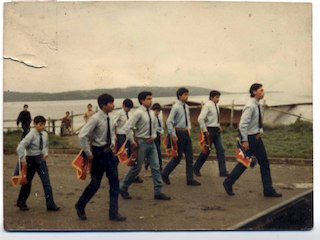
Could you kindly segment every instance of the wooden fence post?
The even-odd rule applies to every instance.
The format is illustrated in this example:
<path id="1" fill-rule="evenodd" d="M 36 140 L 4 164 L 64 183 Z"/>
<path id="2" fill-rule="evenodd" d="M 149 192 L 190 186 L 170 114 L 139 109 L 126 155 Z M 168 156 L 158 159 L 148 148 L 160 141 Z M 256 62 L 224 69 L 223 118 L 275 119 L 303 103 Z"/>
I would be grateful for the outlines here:
<path id="1" fill-rule="evenodd" d="M 71 111 L 71 135 L 73 135 L 73 131 L 74 133 L 73 129 L 74 131 L 74 121 L 73 117 L 74 119 L 73 111 Z"/>
<path id="2" fill-rule="evenodd" d="M 234 117 L 234 100 L 232 100 L 231 110 L 230 123 L 230 127 L 233 127 Z"/>

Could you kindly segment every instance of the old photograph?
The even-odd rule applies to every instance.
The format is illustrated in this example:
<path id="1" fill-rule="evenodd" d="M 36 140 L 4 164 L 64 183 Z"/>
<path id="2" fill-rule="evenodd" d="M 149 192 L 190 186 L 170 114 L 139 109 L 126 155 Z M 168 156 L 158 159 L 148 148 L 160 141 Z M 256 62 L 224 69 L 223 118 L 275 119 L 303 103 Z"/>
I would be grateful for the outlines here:
<path id="1" fill-rule="evenodd" d="M 312 3 L 248 2 L 104 2 L 50 2 L 4 2 L 3 23 L 3 229 L 8 232 L 79 231 L 118 232 L 139 231 L 262 231 L 311 231 L 313 227 L 313 108 Z"/>

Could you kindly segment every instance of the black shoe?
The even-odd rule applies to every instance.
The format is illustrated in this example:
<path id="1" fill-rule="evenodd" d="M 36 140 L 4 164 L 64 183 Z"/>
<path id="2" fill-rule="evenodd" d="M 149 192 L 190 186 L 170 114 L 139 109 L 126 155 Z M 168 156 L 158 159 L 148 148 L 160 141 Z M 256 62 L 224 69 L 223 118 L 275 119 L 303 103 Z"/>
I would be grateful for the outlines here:
<path id="1" fill-rule="evenodd" d="M 118 213 L 118 214 L 110 216 L 109 217 L 110 220 L 113 221 L 121 221 L 119 222 L 124 221 L 126 220 L 126 217 L 123 216 Z"/>
<path id="2" fill-rule="evenodd" d="M 282 194 L 281 193 L 277 193 L 275 190 L 274 192 L 268 193 L 264 193 L 264 197 L 282 197 Z"/>
<path id="3" fill-rule="evenodd" d="M 189 181 L 188 180 L 187 185 L 193 186 L 197 186 L 201 185 L 201 183 L 195 180 L 191 180 L 193 181 Z"/>
<path id="4" fill-rule="evenodd" d="M 29 207 L 25 204 L 27 203 L 23 203 L 19 202 L 16 204 L 17 208 L 18 206 L 20 210 L 24 211 L 28 211 L 29 209 Z"/>
<path id="5" fill-rule="evenodd" d="M 55 205 L 47 207 L 47 210 L 50 211 L 59 211 L 60 209 L 61 208 Z"/>
<path id="6" fill-rule="evenodd" d="M 171 198 L 171 197 L 164 194 L 165 193 L 161 193 L 157 195 L 154 195 L 154 199 L 159 200 L 170 200 Z"/>
<path id="7" fill-rule="evenodd" d="M 168 184 L 172 184 L 171 183 L 169 179 L 169 177 L 165 176 L 162 172 L 161 175 L 161 176 L 164 183 L 170 185 Z"/>
<path id="8" fill-rule="evenodd" d="M 235 195 L 232 189 L 232 186 L 230 185 L 225 181 L 224 180 L 223 185 L 225 190 L 227 194 L 231 196 Z"/>
<path id="9" fill-rule="evenodd" d="M 202 176 L 199 170 L 195 170 L 194 168 L 194 174 L 197 176 Z"/>
<path id="10" fill-rule="evenodd" d="M 87 220 L 87 219 L 84 209 L 79 207 L 78 204 L 75 204 L 75 208 L 77 212 L 77 214 L 79 218 L 79 219 L 83 220 Z"/>
<path id="11" fill-rule="evenodd" d="M 134 180 L 135 183 L 143 183 L 143 179 L 139 176 L 137 176 Z"/>
<path id="12" fill-rule="evenodd" d="M 221 177 L 228 177 L 229 175 L 229 173 L 227 172 L 223 172 L 218 175 Z"/>
<path id="13" fill-rule="evenodd" d="M 121 191 L 120 189 L 119 193 L 122 197 L 124 199 L 128 200 L 132 199 L 132 198 L 127 191 Z"/>

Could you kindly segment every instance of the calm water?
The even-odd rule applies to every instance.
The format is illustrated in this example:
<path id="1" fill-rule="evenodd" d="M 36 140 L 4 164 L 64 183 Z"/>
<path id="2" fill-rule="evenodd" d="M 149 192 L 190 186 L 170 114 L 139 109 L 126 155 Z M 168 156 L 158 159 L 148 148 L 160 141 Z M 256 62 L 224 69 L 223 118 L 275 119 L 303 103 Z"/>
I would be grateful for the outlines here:
<path id="1" fill-rule="evenodd" d="M 24 104 L 28 103 L 32 118 L 37 115 L 42 115 L 47 118 L 55 119 L 59 119 L 65 116 L 65 112 L 68 111 L 73 112 L 73 114 L 80 114 L 85 112 L 87 104 L 91 103 L 94 109 L 98 108 L 97 102 L 96 98 L 91 100 L 82 100 L 60 101 L 31 102 L 5 102 L 3 105 L 3 120 L 15 120 L 22 109 Z M 275 105 L 306 102 L 312 102 L 312 96 L 301 96 L 279 93 L 266 93 L 265 98 L 266 104 L 270 105 Z M 234 99 L 235 104 L 245 104 L 249 98 L 248 94 L 225 94 L 220 97 L 220 105 L 230 105 Z M 162 105 L 172 103 L 177 101 L 176 97 L 155 97 L 153 100 L 154 104 L 156 101 Z M 208 100 L 208 96 L 190 96 L 188 100 L 198 102 L 205 102 Z M 76 129 L 84 123 L 83 116 L 74 117 L 74 129 Z M 123 99 L 115 99 L 115 108 L 121 108 Z M 4 122 L 4 127 L 14 127 L 16 126 L 15 122 Z M 139 105 L 137 99 L 132 99 L 135 106 Z"/>

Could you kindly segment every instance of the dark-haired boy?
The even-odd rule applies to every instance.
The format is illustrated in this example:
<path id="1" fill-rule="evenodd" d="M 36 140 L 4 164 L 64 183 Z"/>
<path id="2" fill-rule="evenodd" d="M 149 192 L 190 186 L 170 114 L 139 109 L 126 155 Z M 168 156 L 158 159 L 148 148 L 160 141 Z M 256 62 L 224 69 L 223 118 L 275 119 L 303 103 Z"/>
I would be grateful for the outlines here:
<path id="1" fill-rule="evenodd" d="M 222 129 L 220 125 L 220 112 L 218 104 L 219 102 L 221 93 L 213 89 L 209 94 L 209 101 L 205 103 L 201 110 L 198 120 L 200 128 L 203 133 L 205 137 L 209 142 L 210 148 L 212 144 L 214 144 L 219 167 L 219 176 L 224 177 L 229 176 L 226 168 L 225 157 L 225 150 L 224 150 L 221 137 Z M 210 153 L 209 149 L 206 154 L 201 152 L 197 160 L 194 165 L 194 174 L 197 176 L 201 176 L 200 170 L 203 165 L 207 159 Z"/>
<path id="2" fill-rule="evenodd" d="M 179 101 L 173 105 L 167 120 L 167 127 L 173 143 L 177 143 L 178 147 L 178 156 L 172 159 L 166 166 L 162 172 L 162 179 L 166 184 L 170 184 L 169 176 L 171 173 L 181 161 L 182 155 L 184 153 L 186 160 L 186 169 L 187 185 L 196 186 L 200 185 L 199 181 L 194 180 L 193 173 L 193 156 L 192 143 L 190 135 L 191 125 L 189 107 L 186 102 L 187 102 L 189 95 L 188 89 L 184 88 L 179 88 L 176 94 Z"/>
<path id="3" fill-rule="evenodd" d="M 130 119 L 129 119 L 124 127 L 124 130 L 133 147 L 138 147 L 138 152 L 137 163 L 131 167 L 129 171 L 125 176 L 123 180 L 120 185 L 120 192 L 121 196 L 125 199 L 129 199 L 133 198 L 129 195 L 128 190 L 129 187 L 133 182 L 136 176 L 140 173 L 144 160 L 146 158 L 151 168 L 154 187 L 154 199 L 159 200 L 170 200 L 170 197 L 162 193 L 162 186 L 160 170 L 157 151 L 154 141 L 156 137 L 156 133 L 155 120 L 154 113 L 150 109 L 152 102 L 152 93 L 147 91 L 143 91 L 138 94 L 138 99 L 141 106 L 137 108 Z M 133 137 L 132 133 L 132 129 L 135 129 Z"/>
<path id="4" fill-rule="evenodd" d="M 126 140 L 126 136 L 124 130 L 123 131 L 125 123 L 130 119 L 129 113 L 133 107 L 134 105 L 132 100 L 127 98 L 123 102 L 122 107 L 114 116 L 114 120 L 113 118 L 115 128 L 116 136 L 116 145 L 118 150 L 120 149 L 123 144 Z M 126 147 L 128 156 L 130 156 L 131 152 L 131 146 L 130 142 L 127 142 Z M 141 183 L 144 181 L 138 176 L 137 175 L 134 182 Z"/>
<path id="5" fill-rule="evenodd" d="M 115 135 L 112 120 L 108 115 L 114 110 L 114 98 L 108 94 L 103 94 L 98 97 L 98 103 L 100 110 L 90 118 L 79 134 L 80 145 L 83 149 L 88 160 L 92 161 L 91 174 L 91 180 L 89 184 L 85 189 L 75 206 L 78 216 L 82 220 L 86 220 L 85 208 L 87 204 L 99 189 L 104 172 L 109 180 L 109 219 L 113 221 L 124 221 L 127 219 L 120 215 L 118 211 L 119 179 L 118 181 L 118 161 L 113 152 L 113 147 L 115 143 Z"/>
<path id="6" fill-rule="evenodd" d="M 245 150 L 249 149 L 251 153 L 255 156 L 260 166 L 261 180 L 262 178 L 264 197 L 280 197 L 283 195 L 276 192 L 272 184 L 269 162 L 264 144 L 262 140 L 263 129 L 262 116 L 259 102 L 264 96 L 264 90 L 262 84 L 256 83 L 251 85 L 249 91 L 251 99 L 245 106 L 243 110 L 239 125 L 239 129 L 241 136 L 241 140 L 242 146 Z M 244 172 L 247 168 L 241 163 L 237 163 L 230 174 L 223 183 L 224 188 L 228 195 L 233 196 L 234 194 L 232 186 L 236 181 Z"/>
<path id="7" fill-rule="evenodd" d="M 163 120 L 160 114 L 160 113 L 162 109 L 161 105 L 158 103 L 154 103 L 151 109 L 153 110 L 156 120 L 156 130 L 157 136 L 155 140 L 155 144 L 157 149 L 158 156 L 160 169 L 162 172 L 162 161 L 161 144 L 161 136 L 164 130 L 163 129 L 164 123 L 163 125 Z"/>
<path id="8" fill-rule="evenodd" d="M 53 197 L 52 188 L 50 183 L 49 174 L 46 162 L 48 155 L 48 134 L 44 131 L 45 129 L 46 119 L 42 116 L 36 116 L 34 119 L 34 129 L 31 130 L 19 144 L 17 148 L 17 152 L 22 165 L 27 166 L 27 170 L 26 177 L 27 182 L 21 186 L 20 193 L 17 202 L 17 206 L 23 211 L 29 210 L 29 207 L 25 204 L 30 194 L 32 182 L 34 176 L 36 172 L 37 172 L 41 180 L 44 190 L 47 209 L 49 211 L 58 211 L 60 208 L 56 206 Z"/>

